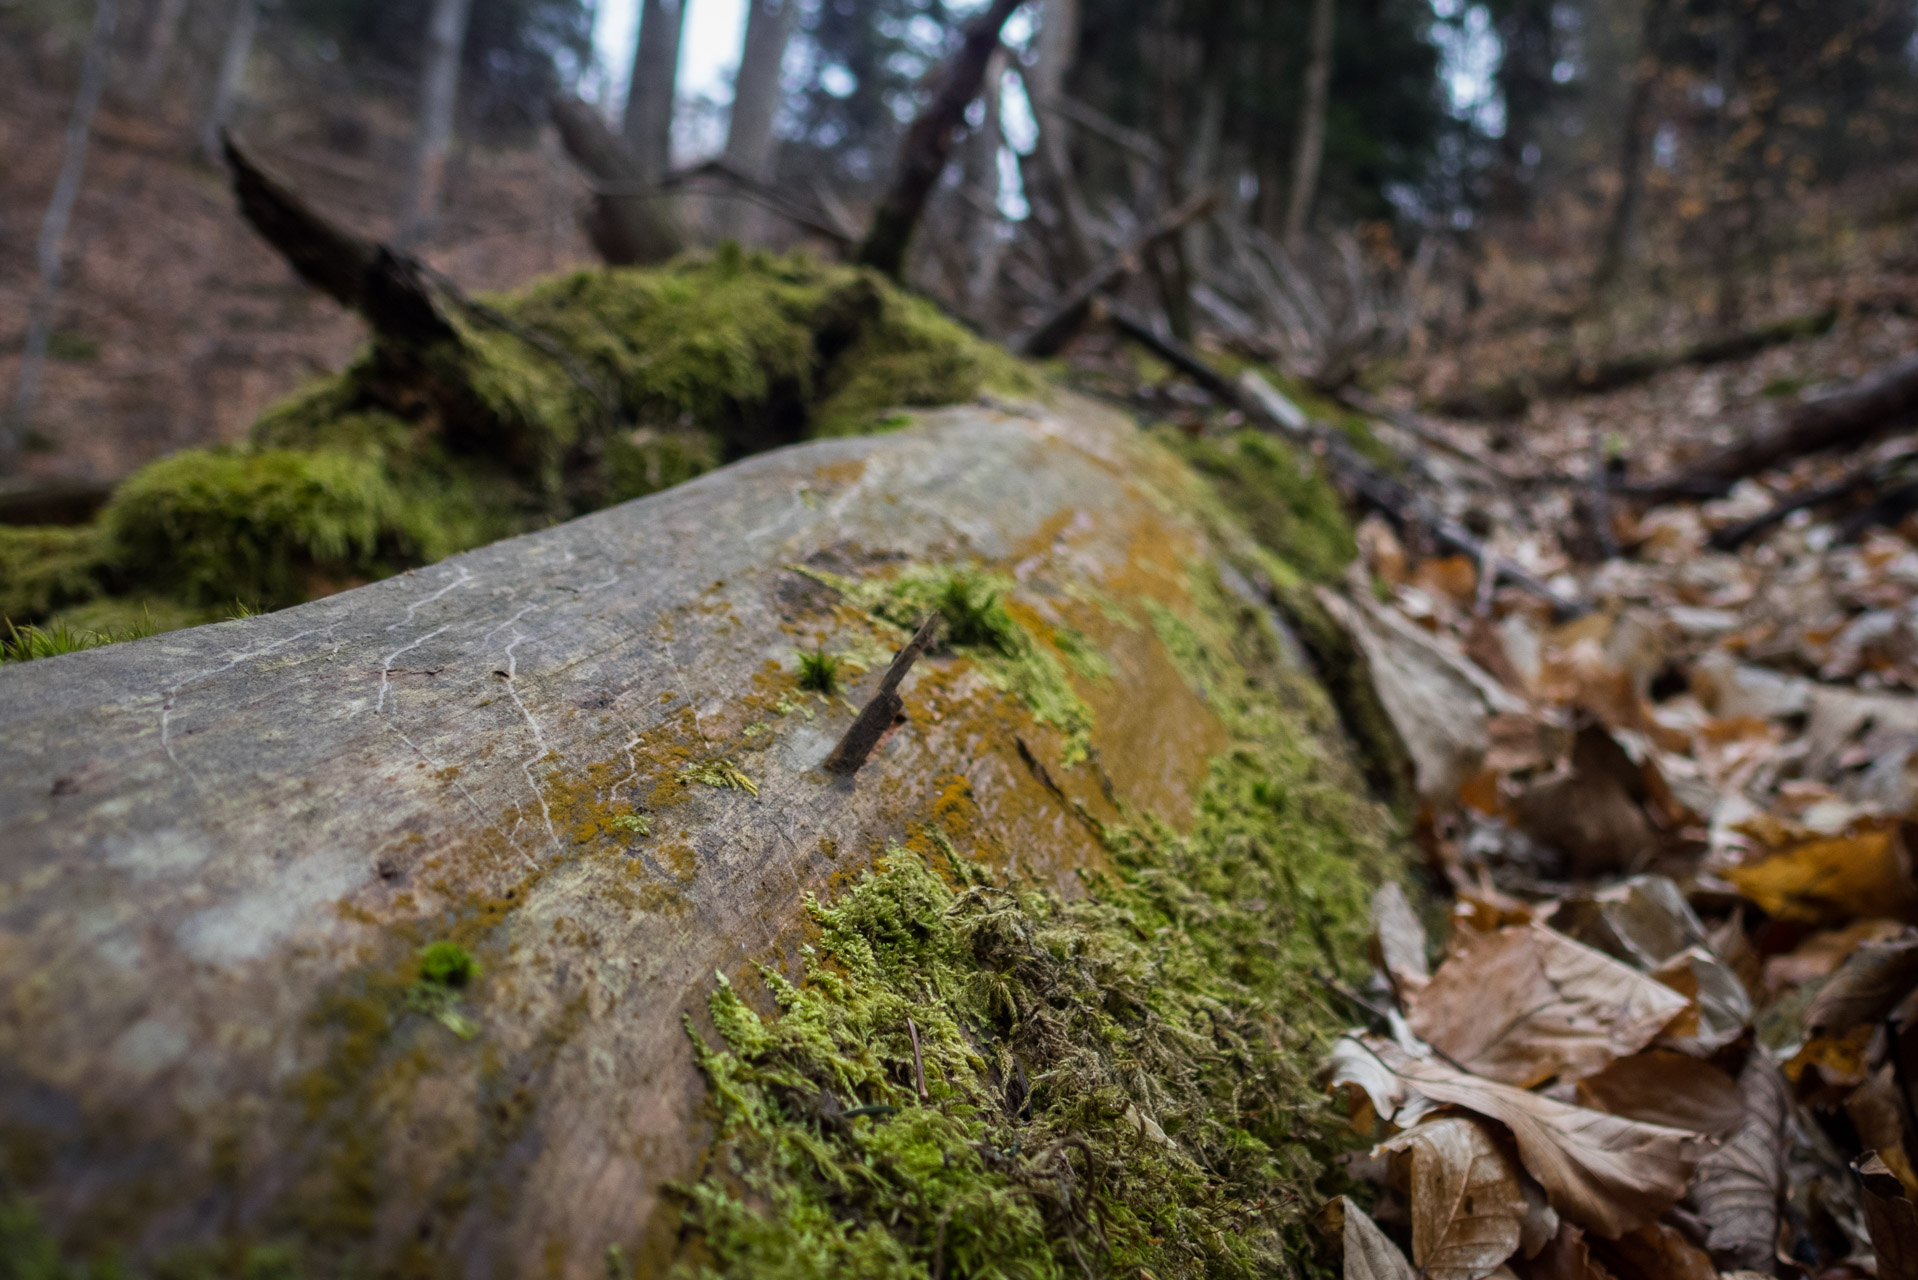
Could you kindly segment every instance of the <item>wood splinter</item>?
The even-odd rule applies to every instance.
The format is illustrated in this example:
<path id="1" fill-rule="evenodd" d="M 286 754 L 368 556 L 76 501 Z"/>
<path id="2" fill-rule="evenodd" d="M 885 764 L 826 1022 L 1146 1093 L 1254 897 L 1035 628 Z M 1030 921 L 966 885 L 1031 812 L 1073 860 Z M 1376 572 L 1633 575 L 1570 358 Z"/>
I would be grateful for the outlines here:
<path id="1" fill-rule="evenodd" d="M 827 772 L 843 776 L 852 775 L 863 765 L 882 736 L 903 710 L 903 700 L 896 690 L 914 664 L 933 641 L 939 616 L 936 612 L 927 616 L 907 645 L 899 651 L 876 692 L 849 728 L 825 763 Z"/>

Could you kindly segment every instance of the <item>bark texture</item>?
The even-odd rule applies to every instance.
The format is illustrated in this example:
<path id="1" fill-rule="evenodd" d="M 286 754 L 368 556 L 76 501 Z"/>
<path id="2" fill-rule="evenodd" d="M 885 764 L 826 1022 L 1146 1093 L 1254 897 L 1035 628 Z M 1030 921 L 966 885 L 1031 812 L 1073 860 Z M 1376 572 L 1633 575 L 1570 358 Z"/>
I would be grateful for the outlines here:
<path id="1" fill-rule="evenodd" d="M 1186 814 L 1226 736 L 1148 628 L 1097 633 L 1115 674 L 1091 693 L 1093 767 L 1062 768 L 1062 735 L 950 655 L 929 654 L 900 685 L 906 716 L 851 779 L 820 769 L 852 713 L 797 690 L 792 650 L 814 636 L 872 647 L 871 669 L 845 691 L 863 702 L 903 639 L 795 565 L 851 575 L 904 561 L 1018 566 L 1017 608 L 1044 611 L 1081 588 L 1188 611 L 1187 574 L 1220 553 L 1197 514 L 1164 496 L 1193 493 L 1189 475 L 1120 416 L 1071 400 L 1057 412 L 939 411 L 905 434 L 818 443 L 758 457 L 655 497 L 288 611 L 0 670 L 0 941 L 0 1124 L 9 1152 L 42 1152 L 25 1189 L 68 1239 L 125 1244 L 136 1260 L 222 1240 L 289 1240 L 314 1258 L 456 1275 L 604 1276 L 610 1245 L 653 1272 L 674 1249 L 661 1185 L 699 1170 L 702 1090 L 681 1018 L 701 1018 L 717 970 L 748 986 L 756 962 L 792 969 L 807 891 L 824 892 L 921 827 L 958 784 L 976 800 L 978 847 L 1058 886 L 1102 857 L 1089 828 L 1129 811 Z M 457 941 L 481 966 L 454 1006 L 421 995 L 420 949 Z"/>

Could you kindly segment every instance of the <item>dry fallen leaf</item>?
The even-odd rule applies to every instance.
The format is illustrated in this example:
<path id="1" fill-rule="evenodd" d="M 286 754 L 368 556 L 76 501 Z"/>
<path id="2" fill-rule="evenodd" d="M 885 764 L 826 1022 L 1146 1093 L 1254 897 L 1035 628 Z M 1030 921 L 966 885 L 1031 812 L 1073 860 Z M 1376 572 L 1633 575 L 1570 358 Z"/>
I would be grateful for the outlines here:
<path id="1" fill-rule="evenodd" d="M 1408 1000 L 1430 980 L 1430 971 L 1427 959 L 1427 935 L 1400 886 L 1395 882 L 1386 882 L 1374 895 L 1372 902 L 1374 933 L 1379 963 L 1402 1001 Z"/>
<path id="2" fill-rule="evenodd" d="M 1591 1257 L 1590 1248 L 1581 1229 L 1568 1222 L 1561 1224 L 1556 1234 L 1534 1259 L 1516 1264 L 1525 1280 L 1613 1280 L 1611 1273 L 1600 1263 Z"/>
<path id="3" fill-rule="evenodd" d="M 1914 1169 L 1905 1139 L 1904 1111 L 1895 1065 L 1887 1063 L 1845 1098 L 1844 1109 L 1865 1148 L 1875 1150 L 1886 1167 L 1900 1180 L 1909 1196 L 1918 1196 L 1918 1170 Z"/>
<path id="4" fill-rule="evenodd" d="M 1480 1121 L 1465 1116 L 1445 1116 L 1428 1120 L 1381 1145 L 1410 1162 L 1409 1193 L 1413 1224 L 1413 1261 L 1428 1280 L 1482 1280 L 1518 1250 L 1527 1209 L 1516 1167 Z"/>
<path id="5" fill-rule="evenodd" d="M 1742 1038 L 1751 1024 L 1754 1010 L 1745 986 L 1728 967 L 1703 947 L 1691 947 L 1669 959 L 1650 974 L 1655 980 L 1687 998 L 1693 1004 L 1689 1015 L 1667 1028 L 1662 1041 L 1689 1053 L 1706 1056 Z"/>
<path id="6" fill-rule="evenodd" d="M 1774 916 L 1818 924 L 1843 924 L 1857 919 L 1879 917 L 1918 922 L 1918 895 L 1901 825 L 1866 825 L 1850 834 L 1801 842 L 1751 863 L 1727 869 L 1725 875 L 1749 899 Z"/>
<path id="7" fill-rule="evenodd" d="M 1557 1077 L 1576 1079 L 1602 1070 L 1608 1063 L 1641 1049 L 1692 1006 L 1684 997 L 1626 965 L 1535 923 L 1460 938 L 1459 948 L 1411 1003 L 1407 1019 L 1414 1032 L 1471 1073 L 1523 1088 Z"/>
<path id="8" fill-rule="evenodd" d="M 1879 1280 L 1918 1280 L 1918 1204 L 1911 1199 L 1875 1152 L 1869 1152 L 1852 1166 L 1862 1182 L 1865 1216 L 1876 1255 Z"/>
<path id="9" fill-rule="evenodd" d="M 1612 1114 L 1717 1138 L 1728 1136 L 1744 1125 L 1745 1107 L 1736 1081 L 1713 1065 L 1677 1051 L 1656 1048 L 1613 1062 L 1604 1071 L 1578 1082 L 1578 1099 L 1583 1105 Z"/>
<path id="10" fill-rule="evenodd" d="M 1707 1246 L 1714 1261 L 1723 1268 L 1766 1269 L 1775 1252 L 1781 1203 L 1785 1190 L 1790 1099 L 1783 1079 L 1765 1049 L 1755 1046 L 1737 1080 L 1746 1118 L 1738 1130 L 1721 1148 L 1706 1155 L 1699 1165 L 1689 1197 L 1709 1229 Z"/>
<path id="11" fill-rule="evenodd" d="M 1635 1280 L 1718 1280 L 1717 1270 L 1706 1253 L 1688 1242 L 1680 1232 L 1665 1224 L 1654 1223 L 1598 1246 L 1599 1251 L 1612 1262 L 1612 1271 L 1621 1276 L 1631 1276 Z"/>
<path id="12" fill-rule="evenodd" d="M 1868 942 L 1883 941 L 1898 937 L 1906 927 L 1897 922 L 1881 920 L 1864 920 L 1838 930 L 1825 930 L 1813 934 L 1788 953 L 1767 958 L 1763 963 L 1763 984 L 1767 996 L 1773 998 L 1808 981 L 1830 976 L 1861 946 Z"/>
<path id="13" fill-rule="evenodd" d="M 1679 1199 L 1706 1146 L 1697 1135 L 1578 1107 L 1472 1075 L 1445 1064 L 1414 1059 L 1389 1042 L 1368 1036 L 1360 1047 L 1372 1053 L 1400 1083 L 1402 1095 L 1462 1107 L 1506 1126 L 1516 1141 L 1524 1167 L 1544 1186 L 1554 1208 L 1573 1223 L 1603 1235 L 1617 1236 L 1653 1220 Z"/>
<path id="14" fill-rule="evenodd" d="M 1842 1034 L 1858 1024 L 1882 1020 L 1918 986 L 1918 932 L 1897 939 L 1867 943 L 1857 948 L 1816 996 L 1805 1015 L 1805 1026 L 1810 1033 Z"/>
<path id="15" fill-rule="evenodd" d="M 1359 1207 L 1347 1197 L 1341 1196 L 1329 1202 L 1319 1216 L 1319 1226 L 1325 1231 L 1341 1260 L 1343 1280 L 1414 1280 L 1415 1273 L 1399 1249 Z"/>
<path id="16" fill-rule="evenodd" d="M 1654 854 L 1661 840 L 1643 804 L 1649 796 L 1641 771 L 1602 725 L 1589 722 L 1575 736 L 1569 769 L 1534 783 L 1517 799 L 1516 810 L 1521 830 L 1540 843 L 1563 850 L 1570 857 L 1573 874 L 1581 877 L 1628 869 Z"/>

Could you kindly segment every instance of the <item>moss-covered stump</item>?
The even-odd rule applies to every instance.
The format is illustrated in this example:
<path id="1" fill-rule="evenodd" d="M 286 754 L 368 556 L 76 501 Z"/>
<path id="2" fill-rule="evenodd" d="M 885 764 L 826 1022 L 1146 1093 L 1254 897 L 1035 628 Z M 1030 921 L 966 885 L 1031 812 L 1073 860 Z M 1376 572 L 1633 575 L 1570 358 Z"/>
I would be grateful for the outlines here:
<path id="1" fill-rule="evenodd" d="M 62 1277 L 117 1259 L 134 1275 L 589 1277 L 685 1269 L 735 1276 L 1271 1275 L 1306 1265 L 1301 1222 L 1331 1143 L 1308 1074 L 1321 1035 L 1342 1021 L 1311 970 L 1351 966 L 1362 949 L 1367 889 L 1390 868 L 1389 831 L 1336 738 L 1336 718 L 1250 582 L 1295 580 L 1194 470 L 1122 419 L 1069 397 L 1056 410 L 941 409 L 900 434 L 814 443 L 753 458 L 659 495 L 290 610 L 0 669 L 0 991 L 0 1245 Z M 904 683 L 905 717 L 849 780 L 819 767 L 913 620 L 928 607 L 945 614 L 947 639 Z"/>
<path id="2" fill-rule="evenodd" d="M 444 334 L 405 343 L 379 333 L 352 366 L 267 412 L 242 447 L 183 451 L 151 465 L 120 486 L 92 528 L 0 530 L 0 617 L 22 626 L 56 619 L 103 631 L 149 614 L 163 628 L 251 609 L 284 607 L 675 485 L 738 457 L 805 439 L 877 432 L 897 424 L 899 409 L 970 402 L 986 391 L 1024 398 L 1044 389 L 1029 369 L 869 270 L 726 248 L 652 269 L 577 271 L 542 281 L 521 292 L 448 308 Z"/>

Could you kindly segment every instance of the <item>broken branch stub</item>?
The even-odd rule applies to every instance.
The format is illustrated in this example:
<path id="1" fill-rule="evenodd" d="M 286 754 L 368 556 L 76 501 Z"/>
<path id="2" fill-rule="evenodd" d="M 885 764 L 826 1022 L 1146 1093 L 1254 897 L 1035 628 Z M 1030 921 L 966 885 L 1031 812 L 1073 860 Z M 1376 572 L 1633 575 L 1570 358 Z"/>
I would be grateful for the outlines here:
<path id="1" fill-rule="evenodd" d="M 828 772 L 844 776 L 852 775 L 864 764 L 881 738 L 903 712 L 903 700 L 897 691 L 899 685 L 931 643 L 936 631 L 939 616 L 936 612 L 925 619 L 907 645 L 898 652 L 876 692 L 846 732 L 824 765 Z"/>

